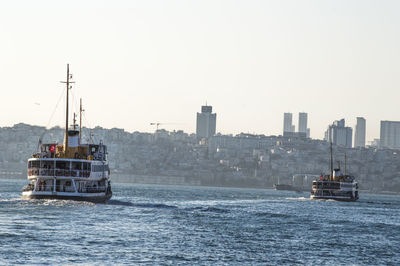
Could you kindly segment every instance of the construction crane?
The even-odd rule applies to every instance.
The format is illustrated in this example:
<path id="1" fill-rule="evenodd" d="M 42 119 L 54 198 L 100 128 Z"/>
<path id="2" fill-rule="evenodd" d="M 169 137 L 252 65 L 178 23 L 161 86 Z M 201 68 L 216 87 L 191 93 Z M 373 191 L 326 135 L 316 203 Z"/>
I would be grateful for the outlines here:
<path id="1" fill-rule="evenodd" d="M 156 131 L 158 131 L 160 125 L 176 125 L 180 123 L 165 123 L 157 122 L 153 122 L 149 124 L 151 125 L 155 125 L 156 127 Z"/>
<path id="2" fill-rule="evenodd" d="M 156 125 L 156 129 L 158 132 L 158 128 L 160 124 L 161 125 L 165 123 L 153 122 L 149 124 L 152 125 Z"/>

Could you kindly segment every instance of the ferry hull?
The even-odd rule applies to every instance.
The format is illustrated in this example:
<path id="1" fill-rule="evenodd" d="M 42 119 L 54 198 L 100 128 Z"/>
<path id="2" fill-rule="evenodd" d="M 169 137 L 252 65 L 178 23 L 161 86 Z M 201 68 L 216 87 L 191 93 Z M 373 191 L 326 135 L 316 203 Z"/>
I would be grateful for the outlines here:
<path id="1" fill-rule="evenodd" d="M 95 203 L 106 203 L 112 196 L 112 192 L 104 195 L 95 195 L 91 196 L 87 195 L 75 195 L 77 196 L 71 195 L 67 195 L 47 194 L 39 194 L 27 193 L 23 193 L 22 197 L 23 199 L 34 200 L 39 199 L 60 200 L 66 200 L 83 201 Z"/>
<path id="2" fill-rule="evenodd" d="M 333 200 L 340 201 L 353 202 L 357 200 L 357 198 L 344 197 L 336 196 L 316 196 L 312 195 L 311 194 L 310 199 L 315 200 Z"/>

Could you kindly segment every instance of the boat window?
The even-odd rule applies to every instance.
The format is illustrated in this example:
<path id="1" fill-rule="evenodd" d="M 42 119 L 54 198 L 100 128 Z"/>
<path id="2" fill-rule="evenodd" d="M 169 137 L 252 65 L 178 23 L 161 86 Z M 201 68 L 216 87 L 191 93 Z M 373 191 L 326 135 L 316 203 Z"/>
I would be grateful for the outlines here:
<path id="1" fill-rule="evenodd" d="M 106 170 L 107 169 L 105 165 L 93 165 L 93 171 L 96 172 L 102 172 Z"/>
<path id="2" fill-rule="evenodd" d="M 39 168 L 40 166 L 40 161 L 36 160 L 34 161 L 32 161 L 32 168 Z"/>
<path id="3" fill-rule="evenodd" d="M 90 145 L 89 147 L 89 151 L 90 155 L 94 155 L 98 152 L 99 146 L 100 145 Z"/>
<path id="4" fill-rule="evenodd" d="M 51 169 L 55 168 L 52 166 L 54 166 L 54 162 L 52 161 L 45 160 L 41 162 L 41 168 Z"/>
<path id="5" fill-rule="evenodd" d="M 83 170 L 89 170 L 90 172 L 91 168 L 91 164 L 89 163 L 84 162 L 83 165 Z"/>
<path id="6" fill-rule="evenodd" d="M 28 163 L 28 168 L 32 168 L 32 162 L 30 160 Z"/>
<path id="7" fill-rule="evenodd" d="M 82 163 L 80 162 L 72 162 L 72 169 L 75 170 L 82 170 Z"/>
<path id="8" fill-rule="evenodd" d="M 63 161 L 57 161 L 56 164 L 56 168 L 59 169 L 69 169 L 69 165 L 67 165 L 67 162 Z"/>

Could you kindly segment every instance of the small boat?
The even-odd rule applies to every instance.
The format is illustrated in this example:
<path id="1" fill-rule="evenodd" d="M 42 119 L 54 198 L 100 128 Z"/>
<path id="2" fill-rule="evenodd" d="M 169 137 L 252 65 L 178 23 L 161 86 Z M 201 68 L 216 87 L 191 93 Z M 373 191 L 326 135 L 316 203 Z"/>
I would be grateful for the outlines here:
<path id="1" fill-rule="evenodd" d="M 69 65 L 67 65 L 67 79 L 65 82 L 67 87 L 66 91 L 66 126 L 63 144 L 52 143 L 46 144 L 42 144 L 40 138 L 38 152 L 34 153 L 28 161 L 27 179 L 31 182 L 23 188 L 22 198 L 27 199 L 56 199 L 86 201 L 98 203 L 107 202 L 112 196 L 109 165 L 107 159 L 107 147 L 101 142 L 98 144 L 81 144 L 82 114 L 82 100 L 80 108 L 80 120 L 79 131 L 74 114 L 74 122 L 72 128 L 68 128 L 68 102 L 71 76 L 69 73 Z"/>

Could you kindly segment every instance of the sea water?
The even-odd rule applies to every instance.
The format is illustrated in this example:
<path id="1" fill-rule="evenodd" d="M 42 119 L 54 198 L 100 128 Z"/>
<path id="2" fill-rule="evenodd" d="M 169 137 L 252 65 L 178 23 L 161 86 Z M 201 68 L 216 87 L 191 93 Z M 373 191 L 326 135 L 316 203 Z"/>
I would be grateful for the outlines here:
<path id="1" fill-rule="evenodd" d="M 0 264 L 130 264 L 201 264 L 205 265 L 224 264 L 242 265 L 289 264 L 355 264 L 385 264 L 400 265 L 400 196 L 361 194 L 358 202 L 310 201 L 308 193 L 277 191 L 266 189 L 248 189 L 164 186 L 113 183 L 113 198 L 106 204 L 95 204 L 83 202 L 52 200 L 21 200 L 21 189 L 28 181 L 18 180 L 0 180 Z"/>

